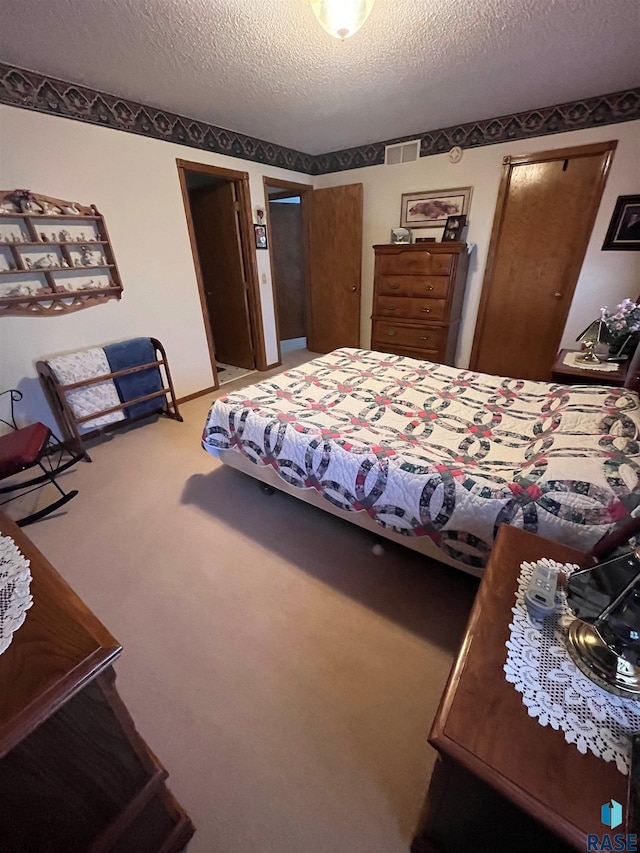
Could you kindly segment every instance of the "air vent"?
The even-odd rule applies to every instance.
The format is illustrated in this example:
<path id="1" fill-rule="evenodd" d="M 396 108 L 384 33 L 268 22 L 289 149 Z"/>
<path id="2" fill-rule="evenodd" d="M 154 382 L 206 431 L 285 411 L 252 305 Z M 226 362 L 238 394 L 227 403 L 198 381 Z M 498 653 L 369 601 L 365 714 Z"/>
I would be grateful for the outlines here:
<path id="1" fill-rule="evenodd" d="M 413 141 L 385 146 L 385 165 L 394 165 L 418 160 L 420 149 L 420 140 L 413 140 Z"/>

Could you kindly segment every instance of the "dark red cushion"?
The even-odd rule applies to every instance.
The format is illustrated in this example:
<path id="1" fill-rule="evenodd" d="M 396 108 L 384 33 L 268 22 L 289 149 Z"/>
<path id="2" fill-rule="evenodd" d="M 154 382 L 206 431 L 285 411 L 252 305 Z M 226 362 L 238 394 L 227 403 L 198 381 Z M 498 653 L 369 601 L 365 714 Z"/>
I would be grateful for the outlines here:
<path id="1" fill-rule="evenodd" d="M 43 424 L 39 422 L 0 436 L 0 478 L 6 477 L 16 473 L 33 464 L 37 461 L 50 436 L 50 429 Z"/>

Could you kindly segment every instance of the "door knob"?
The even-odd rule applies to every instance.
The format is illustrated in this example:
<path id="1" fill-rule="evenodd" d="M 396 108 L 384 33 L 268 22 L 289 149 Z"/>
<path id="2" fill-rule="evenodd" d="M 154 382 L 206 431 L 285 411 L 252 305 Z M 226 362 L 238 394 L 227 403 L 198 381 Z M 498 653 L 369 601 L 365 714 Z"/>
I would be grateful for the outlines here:
<path id="1" fill-rule="evenodd" d="M 352 286 L 351 289 L 352 292 L 356 292 L 357 291 L 357 287 L 356 286 Z"/>
<path id="2" fill-rule="evenodd" d="M 555 292 L 554 295 L 555 298 L 561 298 L 562 294 L 561 292 Z"/>

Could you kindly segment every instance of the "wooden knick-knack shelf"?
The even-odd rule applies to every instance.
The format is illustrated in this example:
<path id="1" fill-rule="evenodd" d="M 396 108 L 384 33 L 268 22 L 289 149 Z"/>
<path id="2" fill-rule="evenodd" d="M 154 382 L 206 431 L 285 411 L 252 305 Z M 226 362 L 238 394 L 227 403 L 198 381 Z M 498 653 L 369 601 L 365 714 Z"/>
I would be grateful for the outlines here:
<path id="1" fill-rule="evenodd" d="M 122 285 L 104 219 L 94 205 L 88 206 L 22 190 L 0 190 L 0 315 L 50 316 L 75 311 L 121 297 Z"/>

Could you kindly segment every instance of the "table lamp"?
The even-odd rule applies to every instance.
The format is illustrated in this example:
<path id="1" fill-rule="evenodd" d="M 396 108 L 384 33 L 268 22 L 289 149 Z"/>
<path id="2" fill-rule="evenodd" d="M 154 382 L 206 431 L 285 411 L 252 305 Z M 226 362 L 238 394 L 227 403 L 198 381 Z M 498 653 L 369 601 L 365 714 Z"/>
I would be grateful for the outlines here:
<path id="1" fill-rule="evenodd" d="M 578 618 L 570 624 L 567 642 L 568 652 L 576 666 L 589 678 L 607 691 L 626 698 L 640 700 L 640 547 L 598 565 L 574 571 L 568 580 L 567 602 Z"/>
<path id="2" fill-rule="evenodd" d="M 581 361 L 587 363 L 600 363 L 601 359 L 597 355 L 596 350 L 599 344 L 608 344 L 609 333 L 603 321 L 600 319 L 593 321 L 576 339 L 577 342 L 582 342 L 584 353 L 576 357 L 576 361 Z"/>

